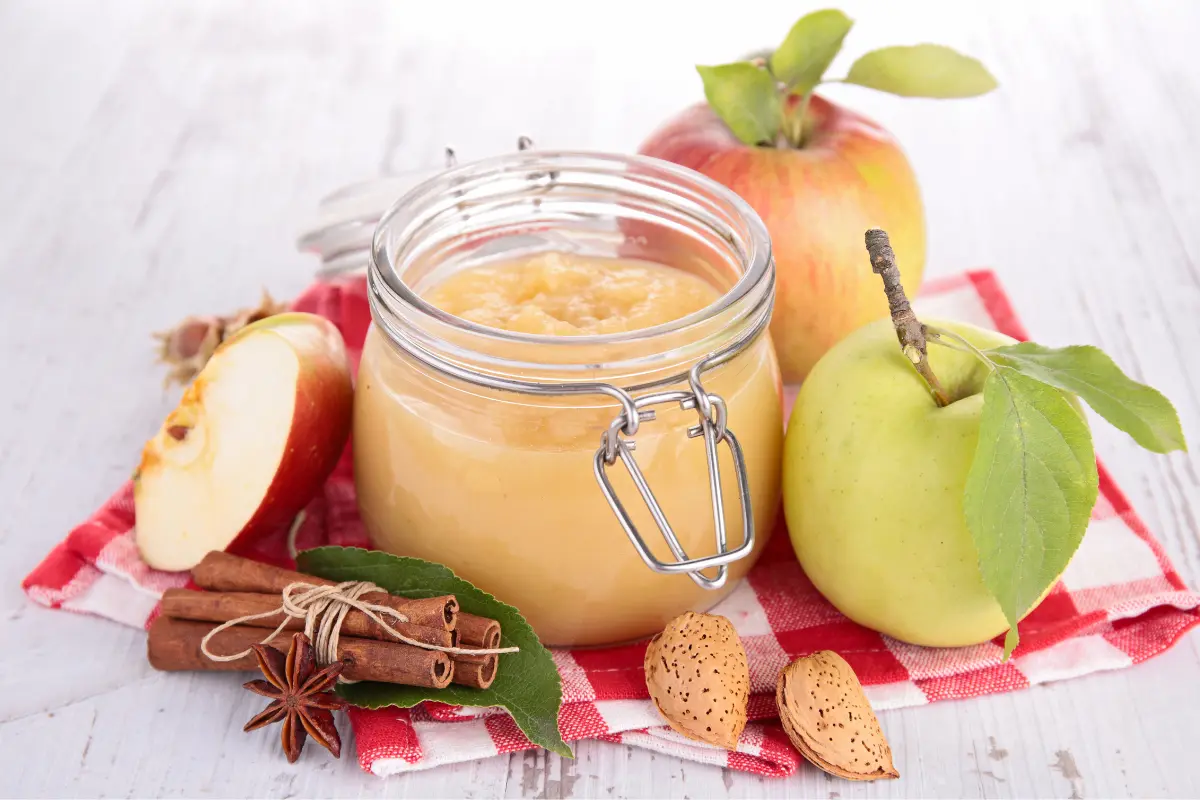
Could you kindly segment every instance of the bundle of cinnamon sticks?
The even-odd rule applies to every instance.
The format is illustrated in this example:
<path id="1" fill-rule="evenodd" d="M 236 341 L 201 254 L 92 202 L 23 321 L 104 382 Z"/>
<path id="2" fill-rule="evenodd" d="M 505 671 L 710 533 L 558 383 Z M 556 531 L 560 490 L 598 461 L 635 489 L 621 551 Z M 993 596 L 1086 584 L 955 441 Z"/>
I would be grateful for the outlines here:
<path id="1" fill-rule="evenodd" d="M 200 670 L 252 670 L 257 667 L 253 654 L 233 661 L 213 661 L 201 651 L 201 642 L 218 624 L 281 608 L 281 594 L 289 584 L 334 585 L 335 582 L 219 552 L 211 552 L 193 570 L 193 581 L 205 591 L 170 589 L 163 594 L 160 616 L 150 625 L 147 655 L 152 666 L 163 671 Z M 360 610 L 350 610 L 344 618 L 337 647 L 337 656 L 345 662 L 344 677 L 350 680 L 376 681 L 443 689 L 451 682 L 485 690 L 495 679 L 498 669 L 498 655 L 449 654 L 398 641 Z M 379 591 L 362 595 L 362 602 L 390 607 L 406 617 L 408 622 L 387 621 L 390 626 L 412 640 L 442 647 L 494 649 L 500 646 L 501 628 L 498 621 L 460 612 L 454 595 L 409 600 Z M 247 621 L 219 632 L 208 642 L 210 652 L 232 655 L 260 642 L 287 617 L 283 612 Z M 284 630 L 303 630 L 304 620 L 289 617 Z M 281 636 L 271 644 L 285 650 L 288 638 Z"/>

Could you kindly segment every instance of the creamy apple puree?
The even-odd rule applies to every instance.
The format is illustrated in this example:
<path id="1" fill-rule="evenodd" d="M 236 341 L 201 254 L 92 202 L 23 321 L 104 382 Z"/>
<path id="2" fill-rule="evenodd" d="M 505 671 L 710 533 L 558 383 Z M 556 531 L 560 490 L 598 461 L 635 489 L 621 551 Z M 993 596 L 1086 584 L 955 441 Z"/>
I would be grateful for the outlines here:
<path id="1" fill-rule="evenodd" d="M 593 474 L 593 460 L 602 433 L 617 414 L 617 405 L 599 396 L 549 397 L 497 392 L 446 379 L 407 359 L 372 325 L 363 350 L 356 392 L 354 444 L 357 491 L 363 518 L 374 544 L 390 552 L 441 562 L 482 589 L 519 608 L 547 645 L 589 645 L 626 641 L 656 632 L 680 612 L 707 609 L 731 591 L 746 573 L 771 534 L 778 504 L 782 429 L 778 366 L 766 335 L 725 365 L 704 374 L 705 389 L 726 399 L 730 429 L 740 438 L 746 458 L 757 531 L 755 553 L 730 565 L 727 585 L 718 591 L 703 590 L 686 575 L 655 574 L 640 559 L 608 505 Z M 669 322 L 710 305 L 720 294 L 708 281 L 684 271 L 644 261 L 554 252 L 462 270 L 422 293 L 426 301 L 463 319 L 504 330 L 570 336 L 625 332 Z M 675 404 L 656 406 L 657 419 L 641 423 L 634 455 L 690 558 L 714 553 L 716 548 L 703 440 L 685 436 L 698 415 Z M 658 559 L 674 560 L 620 461 L 608 469 L 618 494 Z M 742 541 L 733 459 L 722 444 L 720 464 L 731 548 Z"/>
<path id="2" fill-rule="evenodd" d="M 500 262 L 463 271 L 435 286 L 423 296 L 430 304 L 471 322 L 510 331 L 536 334 L 573 335 L 620 333 L 661 325 L 706 307 L 719 297 L 713 285 L 690 273 L 643 260 L 590 257 L 551 251 L 516 261 Z"/>

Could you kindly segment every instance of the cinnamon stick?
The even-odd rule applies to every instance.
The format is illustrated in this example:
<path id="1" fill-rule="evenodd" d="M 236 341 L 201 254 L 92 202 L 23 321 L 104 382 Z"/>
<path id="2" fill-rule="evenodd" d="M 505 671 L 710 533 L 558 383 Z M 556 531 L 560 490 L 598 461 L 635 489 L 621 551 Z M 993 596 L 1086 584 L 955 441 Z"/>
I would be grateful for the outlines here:
<path id="1" fill-rule="evenodd" d="M 467 613 L 459 613 L 456 627 L 459 641 L 463 647 L 476 647 L 486 649 L 494 649 L 499 647 L 501 638 L 501 627 L 498 621 Z"/>
<path id="2" fill-rule="evenodd" d="M 484 689 L 490 687 L 496 677 L 498 670 L 498 658 L 497 654 L 485 655 L 475 655 L 453 654 L 452 659 L 455 666 L 454 683 Z M 467 613 L 459 613 L 456 631 L 461 646 L 488 649 L 499 648 L 501 639 L 501 627 L 498 621 Z"/>
<path id="3" fill-rule="evenodd" d="M 269 593 L 280 594 L 290 583 L 301 582 L 317 585 L 335 585 L 333 581 L 250 560 L 219 551 L 212 551 L 193 569 L 193 579 L 201 588 L 220 592 Z M 363 601 L 393 608 L 407 617 L 410 623 L 449 630 L 455 630 L 458 607 L 456 599 L 451 595 L 417 599 L 397 597 L 386 592 L 363 594 Z"/>
<path id="4" fill-rule="evenodd" d="M 179 619 L 210 622 L 225 622 L 240 618 L 269 612 L 280 608 L 280 596 L 271 594 L 197 591 L 185 589 L 169 589 L 164 592 L 161 609 L 163 615 Z M 400 622 L 384 617 L 390 626 L 411 639 L 425 643 L 446 647 L 454 646 L 454 633 L 440 628 Z M 385 629 L 358 610 L 350 610 L 344 619 L 340 635 L 389 641 L 396 641 Z M 259 628 L 275 629 L 286 617 L 280 612 L 269 617 L 246 621 L 241 624 Z M 304 619 L 289 618 L 284 630 L 304 630 Z"/>
<path id="5" fill-rule="evenodd" d="M 451 657 L 454 664 L 453 683 L 480 689 L 488 689 L 496 677 L 498 669 L 498 655 L 494 654 L 477 656 L 456 654 Z"/>
<path id="6" fill-rule="evenodd" d="M 454 666 L 445 653 L 403 644 L 342 636 L 339 641 L 338 657 L 347 662 L 343 675 L 348 679 L 385 682 L 443 689 L 452 681 Z M 154 668 L 165 671 L 214 671 L 253 670 L 258 666 L 254 654 L 229 662 L 211 661 L 201 650 L 201 641 L 214 627 L 211 623 L 182 620 L 160 615 L 149 628 L 147 649 L 149 662 Z M 209 649 L 216 654 L 232 654 L 248 648 L 265 638 L 262 629 L 237 626 L 218 633 L 209 643 Z M 286 645 L 286 639 L 281 638 L 272 644 Z"/>

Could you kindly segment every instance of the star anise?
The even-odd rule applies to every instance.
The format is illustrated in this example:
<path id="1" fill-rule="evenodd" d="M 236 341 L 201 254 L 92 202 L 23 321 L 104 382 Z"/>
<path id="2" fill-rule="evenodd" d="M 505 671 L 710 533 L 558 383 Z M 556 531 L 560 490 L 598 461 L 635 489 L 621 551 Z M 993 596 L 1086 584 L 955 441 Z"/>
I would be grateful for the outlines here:
<path id="1" fill-rule="evenodd" d="M 312 644 L 304 633 L 296 633 L 286 656 L 271 646 L 254 645 L 253 649 L 266 680 L 254 680 L 244 684 L 245 688 L 274 700 L 244 726 L 244 731 L 248 732 L 272 723 L 282 720 L 282 745 L 289 762 L 297 761 L 308 734 L 336 757 L 340 757 L 341 741 L 330 711 L 345 708 L 344 702 L 328 690 L 333 687 L 344 666 L 339 660 L 317 672 Z"/>

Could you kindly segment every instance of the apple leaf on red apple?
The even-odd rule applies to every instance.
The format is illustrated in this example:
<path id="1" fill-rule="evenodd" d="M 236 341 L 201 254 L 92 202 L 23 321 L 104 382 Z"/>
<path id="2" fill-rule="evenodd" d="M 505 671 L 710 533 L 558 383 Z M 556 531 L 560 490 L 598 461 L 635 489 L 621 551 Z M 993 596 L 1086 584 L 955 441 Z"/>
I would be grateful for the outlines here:
<path id="1" fill-rule="evenodd" d="M 867 53 L 854 62 L 844 82 L 908 97 L 944 98 L 962 98 L 982 95 L 996 88 L 998 84 L 993 76 L 978 60 L 941 45 L 921 44 L 913 46 L 897 46 L 881 48 Z"/>
<path id="2" fill-rule="evenodd" d="M 997 365 L 986 380 L 977 449 L 967 478 L 963 510 L 977 553 L 984 583 L 997 600 L 1011 627 L 1005 639 L 1004 654 L 1007 659 L 1018 642 L 1017 621 L 1036 605 L 1063 572 L 1083 538 L 1098 491 L 1098 478 L 1090 431 L 1082 415 L 1061 390 L 1009 368 Z"/>
<path id="3" fill-rule="evenodd" d="M 445 566 L 415 558 L 400 557 L 377 551 L 329 546 L 303 551 L 296 558 L 302 572 L 337 581 L 367 580 L 399 596 L 414 598 L 455 595 L 462 611 L 500 621 L 502 632 L 501 647 L 519 647 L 519 652 L 500 655 L 500 666 L 492 686 L 482 690 L 455 684 L 439 689 L 370 682 L 339 685 L 337 692 L 352 705 L 368 708 L 391 706 L 407 708 L 426 700 L 471 707 L 503 707 L 531 742 L 566 757 L 574 757 L 570 747 L 564 742 L 558 728 L 558 714 L 562 701 L 561 679 L 551 655 L 516 608 L 502 602 L 463 579 Z"/>
<path id="4" fill-rule="evenodd" d="M 1093 346 L 1074 346 L 1062 348 L 1048 348 L 1029 341 L 990 350 L 985 353 L 992 362 L 1017 370 L 1026 376 L 1077 395 L 1097 413 L 1115 427 L 1127 433 L 1142 447 L 1158 453 L 1187 449 L 1178 414 L 1168 399 L 1154 388 L 1137 382 L 1126 376 L 1107 354 Z"/>
<path id="5" fill-rule="evenodd" d="M 716 66 L 696 66 L 702 79 L 707 101 L 739 140 L 748 145 L 774 142 L 780 126 L 780 96 L 774 79 L 768 71 L 746 61 Z"/>
<path id="6" fill-rule="evenodd" d="M 826 9 L 809 13 L 796 22 L 780 46 L 770 57 L 771 70 L 777 80 L 782 81 L 794 94 L 806 94 L 818 84 L 829 66 L 840 50 L 844 39 L 853 25 L 853 21 L 838 9 Z"/>

